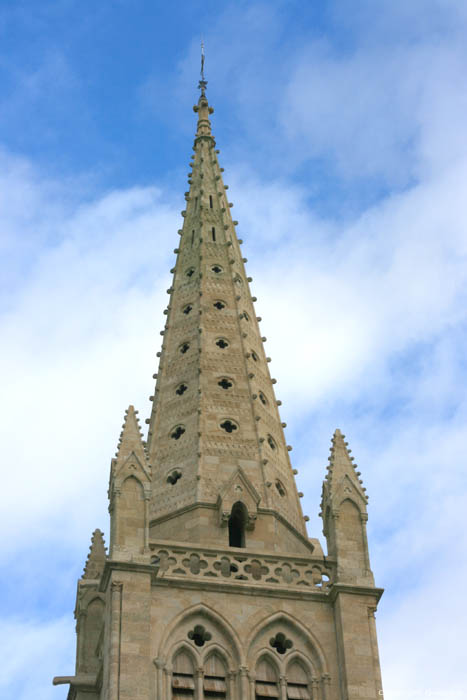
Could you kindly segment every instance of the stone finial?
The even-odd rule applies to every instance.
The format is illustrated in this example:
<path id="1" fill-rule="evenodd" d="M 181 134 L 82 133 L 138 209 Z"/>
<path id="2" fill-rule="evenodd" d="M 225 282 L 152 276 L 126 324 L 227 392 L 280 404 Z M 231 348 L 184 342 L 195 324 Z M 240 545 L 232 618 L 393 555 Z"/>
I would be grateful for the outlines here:
<path id="1" fill-rule="evenodd" d="M 103 534 L 100 529 L 96 529 L 92 534 L 91 545 L 84 569 L 83 579 L 99 579 L 102 574 L 107 557 L 106 549 Z"/>

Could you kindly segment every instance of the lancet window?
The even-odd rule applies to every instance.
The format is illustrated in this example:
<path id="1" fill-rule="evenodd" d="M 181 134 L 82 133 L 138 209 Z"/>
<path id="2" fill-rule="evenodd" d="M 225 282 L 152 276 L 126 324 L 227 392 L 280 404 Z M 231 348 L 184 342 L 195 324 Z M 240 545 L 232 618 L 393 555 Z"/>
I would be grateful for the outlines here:
<path id="1" fill-rule="evenodd" d="M 216 654 L 213 654 L 207 659 L 204 670 L 204 698 L 216 698 L 218 699 L 227 698 L 226 669 L 225 665 L 221 658 Z"/>
<path id="2" fill-rule="evenodd" d="M 288 700 L 311 700 L 312 696 L 308 675 L 302 665 L 297 661 L 293 661 L 287 669 L 287 696 Z"/>
<path id="3" fill-rule="evenodd" d="M 278 674 L 276 669 L 268 659 L 264 658 L 257 663 L 256 672 L 255 695 L 255 700 L 263 700 L 267 698 L 280 698 L 279 691 Z"/>
<path id="4" fill-rule="evenodd" d="M 187 700 L 195 697 L 194 666 L 191 658 L 186 651 L 181 651 L 176 656 L 174 660 L 172 678 L 172 700 Z"/>

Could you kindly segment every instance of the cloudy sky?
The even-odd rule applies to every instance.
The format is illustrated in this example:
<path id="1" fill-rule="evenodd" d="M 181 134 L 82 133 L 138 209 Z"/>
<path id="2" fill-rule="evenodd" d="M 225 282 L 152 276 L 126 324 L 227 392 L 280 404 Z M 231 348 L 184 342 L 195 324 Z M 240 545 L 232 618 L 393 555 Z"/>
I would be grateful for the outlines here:
<path id="1" fill-rule="evenodd" d="M 132 402 L 146 418 L 175 248 L 195 125 L 200 35 L 204 35 L 209 99 L 214 106 L 213 125 L 256 297 L 287 431 L 312 536 L 321 536 L 319 501 L 331 437 L 336 426 L 346 434 L 368 490 L 370 554 L 377 584 L 385 588 L 377 619 L 386 700 L 417 697 L 467 698 L 465 660 L 461 657 L 467 614 L 455 595 L 466 583 L 465 473 L 467 290 L 467 2 L 458 0 L 188 0 L 170 3 L 158 0 L 5 0 L 0 6 L 0 300 L 3 504 L 0 514 L 2 575 L 0 579 L 0 697 L 65 700 L 67 687 L 51 688 L 51 677 L 74 672 L 74 595 L 94 527 L 109 533 L 106 494 L 109 467 L 126 407 Z"/>

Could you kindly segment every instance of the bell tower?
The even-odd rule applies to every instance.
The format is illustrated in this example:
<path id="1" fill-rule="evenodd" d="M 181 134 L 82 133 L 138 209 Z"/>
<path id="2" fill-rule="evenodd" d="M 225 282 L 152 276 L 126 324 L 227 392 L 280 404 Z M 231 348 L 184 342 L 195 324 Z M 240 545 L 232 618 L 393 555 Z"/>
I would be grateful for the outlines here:
<path id="1" fill-rule="evenodd" d="M 77 662 L 75 676 L 56 677 L 53 684 L 70 684 L 68 700 L 180 700 L 189 698 L 341 700 L 382 697 L 374 613 L 383 590 L 376 588 L 370 566 L 366 533 L 367 497 L 343 435 L 336 429 L 321 504 L 328 553 L 325 557 L 318 539 L 308 537 L 284 433 L 269 367 L 245 265 L 229 202 L 210 121 L 213 112 L 206 95 L 206 82 L 202 73 L 199 102 L 194 106 L 197 122 L 184 211 L 168 303 L 159 364 L 145 441 L 141 432 L 137 412 L 131 405 L 126 412 L 117 452 L 111 463 L 109 489 L 110 537 L 108 554 L 99 530 L 95 532 L 87 565 L 77 591 Z"/>

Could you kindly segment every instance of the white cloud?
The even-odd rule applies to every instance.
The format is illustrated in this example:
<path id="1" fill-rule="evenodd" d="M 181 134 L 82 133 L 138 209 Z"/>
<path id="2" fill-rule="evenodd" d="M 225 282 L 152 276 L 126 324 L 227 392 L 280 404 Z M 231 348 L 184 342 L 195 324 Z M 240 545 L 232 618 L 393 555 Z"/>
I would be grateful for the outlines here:
<path id="1" fill-rule="evenodd" d="M 74 655 L 75 636 L 71 614 L 66 617 L 44 621 L 38 620 L 27 620 L 16 618 L 5 619 L 0 622 L 0 650 L 2 661 L 0 672 L 0 693 L 4 697 L 14 697 L 18 700 L 29 700 L 33 695 L 36 700 L 48 700 L 53 696 L 58 698 L 58 692 L 52 689 L 52 678 L 57 675 L 73 675 L 73 669 L 67 667 Z"/>
<path id="2" fill-rule="evenodd" d="M 83 502 L 95 519 L 98 505 L 105 522 L 105 490 L 109 460 L 117 442 L 119 424 L 127 404 L 149 394 L 148 382 L 156 366 L 157 326 L 162 324 L 163 291 L 159 286 L 162 279 L 169 286 L 169 246 L 160 244 L 179 224 L 172 205 L 161 201 L 161 193 L 155 189 L 136 189 L 113 193 L 81 206 L 62 208 L 48 201 L 49 189 L 40 186 L 24 167 L 20 192 L 27 192 L 32 211 L 28 222 L 16 208 L 16 197 L 5 201 L 3 215 L 10 247 L 27 248 L 28 280 L 17 293 L 0 320 L 4 345 L 2 395 L 7 408 L 2 423 L 5 445 L 5 484 L 11 493 L 21 494 L 22 509 L 19 513 L 17 499 L 9 501 L 2 510 L 2 528 L 14 548 L 24 543 L 34 522 L 35 532 L 53 538 L 58 516 L 66 512 L 80 531 Z M 51 228 L 37 237 L 35 222 L 52 209 L 55 214 L 47 220 Z M 134 366 L 146 368 L 144 388 L 132 385 Z"/>

